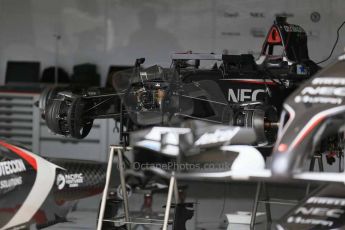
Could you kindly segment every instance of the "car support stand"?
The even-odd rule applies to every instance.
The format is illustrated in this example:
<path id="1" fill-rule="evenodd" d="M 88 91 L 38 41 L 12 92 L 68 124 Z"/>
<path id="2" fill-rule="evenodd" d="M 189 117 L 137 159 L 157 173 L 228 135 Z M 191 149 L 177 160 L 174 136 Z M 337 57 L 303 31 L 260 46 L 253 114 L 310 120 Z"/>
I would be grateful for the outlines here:
<path id="1" fill-rule="evenodd" d="M 107 198 L 109 187 L 112 169 L 115 152 L 115 150 L 117 150 L 118 160 L 119 169 L 121 185 L 124 207 L 125 217 L 125 221 L 127 224 L 127 229 L 130 230 L 130 220 L 129 216 L 128 199 L 127 192 L 123 192 L 126 191 L 126 187 L 124 170 L 123 157 L 123 152 L 132 148 L 128 147 L 126 147 L 113 145 L 111 146 L 110 147 L 110 151 L 107 169 L 105 186 L 102 197 L 100 210 L 99 213 L 99 217 L 97 226 L 97 230 L 102 230 L 102 226 L 103 222 L 105 209 Z"/>
<path id="2" fill-rule="evenodd" d="M 102 230 L 103 222 L 107 221 L 108 222 L 117 223 L 126 225 L 126 230 L 131 230 L 131 224 L 150 225 L 162 226 L 162 230 L 167 230 L 169 224 L 173 224 L 173 230 L 181 230 L 185 229 L 185 222 L 193 216 L 193 212 L 189 203 L 179 203 L 179 196 L 177 184 L 174 174 L 171 176 L 170 181 L 168 192 L 167 202 L 165 208 L 165 214 L 163 220 L 152 219 L 134 218 L 130 218 L 127 192 L 122 191 L 126 191 L 125 170 L 123 158 L 123 155 L 125 151 L 131 150 L 131 147 L 126 147 L 119 145 L 111 145 L 110 148 L 109 158 L 108 163 L 106 177 L 106 181 L 103 193 L 99 212 L 99 216 L 97 224 L 97 230 Z M 114 155 L 117 150 L 119 172 L 121 185 L 124 209 L 124 218 L 111 220 L 105 220 L 104 217 L 109 187 L 113 165 Z M 169 220 L 171 208 L 175 208 L 175 211 L 173 220 Z M 172 204 L 173 197 L 175 198 L 176 204 Z M 182 217 L 181 214 L 185 214 Z"/>

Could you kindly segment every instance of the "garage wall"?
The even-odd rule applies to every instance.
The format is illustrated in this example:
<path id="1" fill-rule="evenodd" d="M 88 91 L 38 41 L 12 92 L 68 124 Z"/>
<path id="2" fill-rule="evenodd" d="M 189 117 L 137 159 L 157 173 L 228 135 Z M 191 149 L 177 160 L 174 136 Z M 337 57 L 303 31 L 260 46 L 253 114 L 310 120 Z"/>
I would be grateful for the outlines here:
<path id="1" fill-rule="evenodd" d="M 39 60 L 42 64 L 42 68 L 57 63 L 65 68 L 70 72 L 73 65 L 79 63 L 88 62 L 97 63 L 104 81 L 109 64 L 132 64 L 135 58 L 143 56 L 147 58 L 147 65 L 154 63 L 169 65 L 170 60 L 169 56 L 173 51 L 218 52 L 227 51 L 234 54 L 245 53 L 252 53 L 257 54 L 260 50 L 263 39 L 276 14 L 286 14 L 289 18 L 289 22 L 299 24 L 307 31 L 310 36 L 309 40 L 310 56 L 317 61 L 321 60 L 328 55 L 335 39 L 336 29 L 345 18 L 343 14 L 345 7 L 344 0 L 191 0 L 187 1 L 179 0 L 172 1 L 166 0 L 157 1 L 153 0 L 142 1 L 136 0 L 0 0 L 0 84 L 4 81 L 5 68 L 7 60 Z M 341 33 L 341 37 L 334 56 L 342 51 L 345 44 L 345 28 Z"/>

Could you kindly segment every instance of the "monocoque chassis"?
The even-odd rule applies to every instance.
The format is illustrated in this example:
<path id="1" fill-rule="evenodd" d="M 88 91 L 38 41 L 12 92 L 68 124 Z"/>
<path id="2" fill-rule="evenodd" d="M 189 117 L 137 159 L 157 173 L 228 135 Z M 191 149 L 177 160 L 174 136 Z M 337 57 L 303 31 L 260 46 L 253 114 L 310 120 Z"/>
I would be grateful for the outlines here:
<path id="1" fill-rule="evenodd" d="M 111 118 L 120 122 L 120 139 L 128 144 L 128 132 L 144 127 L 156 125 L 175 125 L 187 118 L 203 120 L 214 123 L 254 128 L 258 137 L 257 145 L 269 145 L 274 142 L 278 118 L 282 103 L 289 94 L 303 81 L 315 73 L 319 68 L 308 56 L 306 33 L 300 26 L 287 23 L 286 18 L 277 17 L 266 38 L 259 58 L 256 62 L 253 56 L 248 54 L 238 55 L 227 55 L 184 53 L 172 55 L 172 63 L 170 68 L 163 68 L 159 66 L 152 66 L 148 68 L 143 68 L 144 58 L 137 59 L 133 68 L 115 73 L 111 77 L 112 87 L 104 88 L 90 88 L 86 89 L 53 87 L 44 90 L 39 105 L 42 111 L 42 116 L 46 121 L 47 125 L 54 133 L 79 139 L 86 137 L 90 131 L 94 120 L 99 119 Z M 214 65 L 210 68 L 200 69 L 200 62 L 206 60 Z M 273 52 L 277 46 L 281 46 L 284 52 L 278 56 Z"/>
<path id="2" fill-rule="evenodd" d="M 112 118 L 120 122 L 120 128 L 121 138 L 125 138 L 126 132 L 153 125 L 164 125 L 177 123 L 186 118 L 198 119 L 215 123 L 249 127 L 253 127 L 256 131 L 259 138 L 258 144 L 264 144 L 273 143 L 281 102 L 298 84 L 301 80 L 296 80 L 290 75 L 283 78 L 272 77 L 267 70 L 259 70 L 254 73 L 241 73 L 250 76 L 240 79 L 244 81 L 238 83 L 242 85 L 251 85 L 245 83 L 246 79 L 261 81 L 262 84 L 251 86 L 260 90 L 261 100 L 230 102 L 226 99 L 226 90 L 221 90 L 221 85 L 228 84 L 229 89 L 239 90 L 235 82 L 230 81 L 237 79 L 224 69 L 224 63 L 207 70 L 201 70 L 196 66 L 200 59 L 175 59 L 172 68 L 165 69 L 159 66 L 153 66 L 145 69 L 140 67 L 144 59 L 138 59 L 134 68 L 116 73 L 112 77 L 113 88 L 90 88 L 86 89 L 53 87 L 45 89 L 41 97 L 40 106 L 42 110 L 42 115 L 48 126 L 54 133 L 79 139 L 86 137 L 91 130 L 94 119 Z M 227 58 L 224 54 L 219 60 Z M 179 55 L 184 56 L 191 58 L 190 55 Z M 277 100 L 277 95 L 282 98 Z M 211 55 L 213 59 L 216 55 Z"/>

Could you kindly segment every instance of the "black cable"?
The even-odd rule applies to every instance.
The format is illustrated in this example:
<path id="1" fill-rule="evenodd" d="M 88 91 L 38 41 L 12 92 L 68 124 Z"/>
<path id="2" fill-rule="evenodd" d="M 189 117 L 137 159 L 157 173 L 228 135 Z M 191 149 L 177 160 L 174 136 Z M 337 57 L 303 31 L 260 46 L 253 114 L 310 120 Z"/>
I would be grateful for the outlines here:
<path id="1" fill-rule="evenodd" d="M 283 81 L 282 81 L 280 77 L 275 76 L 267 67 L 264 71 L 264 73 L 266 73 L 272 82 L 273 82 L 278 85 L 286 87 L 285 86 L 285 85 Z M 276 79 L 279 81 L 274 80 Z"/>
<path id="2" fill-rule="evenodd" d="M 341 25 L 338 27 L 337 31 L 337 35 L 336 40 L 330 53 L 328 57 L 322 61 L 316 63 L 316 64 L 320 64 L 328 60 L 333 54 L 335 48 L 338 42 L 339 38 L 339 33 L 340 29 L 344 26 L 345 22 L 344 20 Z"/>

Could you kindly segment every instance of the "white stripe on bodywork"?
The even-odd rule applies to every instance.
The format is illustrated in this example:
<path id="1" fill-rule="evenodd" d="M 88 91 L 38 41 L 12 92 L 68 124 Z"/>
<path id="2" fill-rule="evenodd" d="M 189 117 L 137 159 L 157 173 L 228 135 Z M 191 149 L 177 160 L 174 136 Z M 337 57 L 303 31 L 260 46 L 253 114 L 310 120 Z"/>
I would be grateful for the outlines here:
<path id="1" fill-rule="evenodd" d="M 61 167 L 59 167 L 32 153 L 24 149 L 15 146 L 19 149 L 35 159 L 37 164 L 37 173 L 35 181 L 33 186 L 29 194 L 19 209 L 9 222 L 0 230 L 6 229 L 23 224 L 29 222 L 42 205 L 44 201 L 45 201 L 53 186 L 55 181 L 56 169 Z"/>

